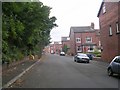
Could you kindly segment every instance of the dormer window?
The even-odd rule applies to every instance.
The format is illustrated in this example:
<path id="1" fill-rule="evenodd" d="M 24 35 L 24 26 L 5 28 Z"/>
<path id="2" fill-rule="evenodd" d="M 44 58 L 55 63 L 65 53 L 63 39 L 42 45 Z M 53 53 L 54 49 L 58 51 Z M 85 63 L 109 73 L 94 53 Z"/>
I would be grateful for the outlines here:
<path id="1" fill-rule="evenodd" d="M 104 3 L 102 10 L 103 8 L 103 15 L 106 11 L 106 7 Z"/>

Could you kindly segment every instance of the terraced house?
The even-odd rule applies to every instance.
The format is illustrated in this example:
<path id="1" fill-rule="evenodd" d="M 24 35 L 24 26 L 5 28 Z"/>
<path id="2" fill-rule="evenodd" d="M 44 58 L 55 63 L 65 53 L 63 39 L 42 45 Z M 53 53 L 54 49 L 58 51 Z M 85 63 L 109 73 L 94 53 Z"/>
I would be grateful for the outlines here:
<path id="1" fill-rule="evenodd" d="M 100 35 L 99 30 L 98 29 L 94 29 L 94 23 L 90 23 L 92 24 L 90 26 L 86 26 L 72 27 L 71 26 L 69 35 L 70 39 L 70 51 L 71 55 L 74 55 L 79 52 L 85 52 L 83 53 L 90 52 L 94 52 L 95 49 L 100 49 L 101 44 L 100 41 L 100 37 L 99 39 Z"/>
<path id="2" fill-rule="evenodd" d="M 120 1 L 118 2 L 102 2 L 97 16 L 99 18 L 100 32 L 101 36 L 100 36 L 102 47 L 102 59 L 109 62 L 117 55 L 120 55 Z"/>
<path id="3" fill-rule="evenodd" d="M 51 54 L 60 54 L 60 53 L 62 49 L 62 45 L 60 41 L 55 41 L 52 45 L 51 43 L 49 48 L 51 49 L 49 49 Z"/>

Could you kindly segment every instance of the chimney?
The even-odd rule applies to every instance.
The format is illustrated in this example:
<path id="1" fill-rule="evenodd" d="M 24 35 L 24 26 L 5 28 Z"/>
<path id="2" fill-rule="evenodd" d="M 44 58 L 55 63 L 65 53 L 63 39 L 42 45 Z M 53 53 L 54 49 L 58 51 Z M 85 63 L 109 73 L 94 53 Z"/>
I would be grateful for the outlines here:
<path id="1" fill-rule="evenodd" d="M 94 29 L 94 24 L 95 23 L 91 22 L 91 28 Z"/>

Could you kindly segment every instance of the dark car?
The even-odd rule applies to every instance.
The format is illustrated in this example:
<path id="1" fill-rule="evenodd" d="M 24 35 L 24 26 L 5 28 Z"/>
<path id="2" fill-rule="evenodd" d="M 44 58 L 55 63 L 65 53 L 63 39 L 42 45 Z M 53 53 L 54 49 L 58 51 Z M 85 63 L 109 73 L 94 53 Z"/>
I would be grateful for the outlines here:
<path id="1" fill-rule="evenodd" d="M 109 76 L 113 76 L 111 75 L 116 74 L 120 75 L 120 56 L 116 56 L 111 62 L 108 67 L 107 70 Z"/>
<path id="2" fill-rule="evenodd" d="M 94 55 L 90 53 L 87 53 L 87 55 L 91 61 L 92 59 L 93 61 Z"/>
<path id="3" fill-rule="evenodd" d="M 78 53 L 78 54 L 74 56 L 74 61 L 77 62 L 84 62 L 89 63 L 90 59 L 89 58 L 86 54 L 82 53 Z"/>

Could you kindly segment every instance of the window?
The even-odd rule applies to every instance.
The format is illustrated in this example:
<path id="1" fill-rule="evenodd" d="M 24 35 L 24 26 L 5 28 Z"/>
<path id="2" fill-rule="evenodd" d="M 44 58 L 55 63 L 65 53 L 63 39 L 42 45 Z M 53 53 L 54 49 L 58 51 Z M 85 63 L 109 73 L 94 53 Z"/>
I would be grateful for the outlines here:
<path id="1" fill-rule="evenodd" d="M 92 37 L 86 37 L 86 43 L 91 43 L 92 41 Z"/>
<path id="2" fill-rule="evenodd" d="M 88 52 L 93 52 L 94 48 L 94 46 L 88 46 Z"/>
<path id="3" fill-rule="evenodd" d="M 101 46 L 101 41 L 99 41 L 99 46 Z"/>
<path id="4" fill-rule="evenodd" d="M 110 36 L 113 35 L 112 32 L 112 28 L 110 24 L 109 29 L 109 34 Z"/>
<path id="5" fill-rule="evenodd" d="M 114 61 L 114 62 L 119 63 L 120 63 L 120 58 L 116 58 Z"/>
<path id="6" fill-rule="evenodd" d="M 93 50 L 93 46 L 90 46 L 89 50 Z"/>
<path id="7" fill-rule="evenodd" d="M 118 22 L 116 22 L 116 32 L 119 33 L 120 33 L 119 28 Z"/>
<path id="8" fill-rule="evenodd" d="M 76 38 L 76 43 L 81 43 L 81 38 Z"/>
<path id="9" fill-rule="evenodd" d="M 82 47 L 80 46 L 77 47 L 77 52 L 82 52 Z"/>
<path id="10" fill-rule="evenodd" d="M 103 8 L 103 15 L 106 11 L 106 7 L 104 3 L 102 10 Z"/>

